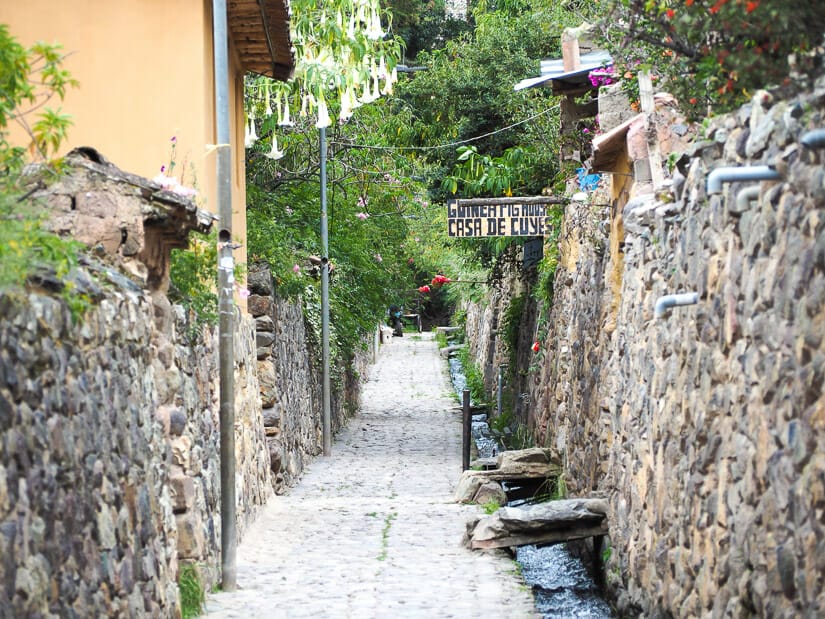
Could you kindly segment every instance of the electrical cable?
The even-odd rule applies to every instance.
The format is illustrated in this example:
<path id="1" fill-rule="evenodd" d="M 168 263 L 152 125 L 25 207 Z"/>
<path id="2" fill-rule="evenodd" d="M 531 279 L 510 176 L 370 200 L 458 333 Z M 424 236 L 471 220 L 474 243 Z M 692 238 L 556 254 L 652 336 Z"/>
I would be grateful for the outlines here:
<path id="1" fill-rule="evenodd" d="M 345 147 L 356 149 L 394 151 L 430 151 L 454 147 L 483 139 L 511 129 L 531 121 L 552 111 L 559 109 L 558 105 L 546 109 L 530 117 L 512 124 L 484 134 L 470 138 L 440 145 L 430 146 L 404 146 L 400 147 L 388 146 L 380 146 L 353 144 L 345 142 L 331 141 L 330 144 L 334 144 Z"/>

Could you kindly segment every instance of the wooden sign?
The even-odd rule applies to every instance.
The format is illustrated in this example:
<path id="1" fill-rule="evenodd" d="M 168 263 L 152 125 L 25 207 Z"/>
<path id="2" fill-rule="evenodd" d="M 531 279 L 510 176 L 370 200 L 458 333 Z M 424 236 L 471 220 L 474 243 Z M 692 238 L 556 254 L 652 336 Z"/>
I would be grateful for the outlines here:
<path id="1" fill-rule="evenodd" d="M 456 200 L 448 201 L 448 236 L 463 238 L 527 236 L 543 236 L 549 233 L 551 228 L 548 222 L 547 205 L 562 203 L 561 199 L 541 196 L 524 198 L 501 198 Z"/>

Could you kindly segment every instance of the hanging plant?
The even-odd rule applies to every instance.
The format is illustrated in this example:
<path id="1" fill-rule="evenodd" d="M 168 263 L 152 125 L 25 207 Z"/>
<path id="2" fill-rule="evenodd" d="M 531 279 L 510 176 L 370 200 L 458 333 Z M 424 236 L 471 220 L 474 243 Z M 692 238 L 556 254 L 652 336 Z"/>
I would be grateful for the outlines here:
<path id="1" fill-rule="evenodd" d="M 303 117 L 314 117 L 316 128 L 331 126 L 330 103 L 337 102 L 337 120 L 345 123 L 357 108 L 392 92 L 398 77 L 396 67 L 401 57 L 401 43 L 393 37 L 386 38 L 391 13 L 381 8 L 379 0 L 330 0 L 320 3 L 313 0 L 292 0 L 291 7 L 290 32 L 296 60 L 294 78 L 289 82 L 278 82 L 261 76 L 247 80 L 246 108 L 251 127 L 247 128 L 247 148 L 256 140 L 254 124 L 255 112 L 262 109 L 263 121 L 277 114 L 277 126 L 291 126 L 294 112 Z M 270 152 L 281 153 L 274 144 Z"/>

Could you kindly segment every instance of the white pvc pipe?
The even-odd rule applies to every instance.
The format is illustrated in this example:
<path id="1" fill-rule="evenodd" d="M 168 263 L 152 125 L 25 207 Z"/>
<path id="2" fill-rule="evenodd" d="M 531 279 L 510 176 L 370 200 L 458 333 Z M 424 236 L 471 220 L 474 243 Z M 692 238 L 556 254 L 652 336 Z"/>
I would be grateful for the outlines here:
<path id="1" fill-rule="evenodd" d="M 747 181 L 776 180 L 780 180 L 781 176 L 777 171 L 766 165 L 742 167 L 737 166 L 731 167 L 723 167 L 717 168 L 711 171 L 707 178 L 707 191 L 709 195 L 717 194 L 722 192 L 722 184 L 726 182 Z"/>
<path id="2" fill-rule="evenodd" d="M 676 306 L 680 306 L 696 304 L 698 301 L 698 293 L 694 292 L 689 293 L 673 294 L 660 297 L 655 304 L 655 317 L 660 318 L 664 317 L 668 309 Z"/>

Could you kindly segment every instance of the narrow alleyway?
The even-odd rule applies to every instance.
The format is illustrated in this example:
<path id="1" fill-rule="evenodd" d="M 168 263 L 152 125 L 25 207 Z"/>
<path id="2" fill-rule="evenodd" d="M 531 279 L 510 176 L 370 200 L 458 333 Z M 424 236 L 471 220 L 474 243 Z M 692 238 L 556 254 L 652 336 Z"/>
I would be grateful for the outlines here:
<path id="1" fill-rule="evenodd" d="M 334 440 L 331 458 L 319 457 L 310 466 L 297 486 L 284 496 L 273 497 L 246 534 L 238 550 L 238 592 L 210 594 L 207 601 L 208 617 L 269 618 L 454 618 L 517 619 L 535 616 L 531 592 L 522 584 L 514 563 L 504 555 L 468 551 L 461 543 L 465 520 L 479 508 L 454 504 L 452 494 L 461 471 L 461 414 L 451 392 L 445 367 L 431 333 L 394 338 L 383 350 L 363 391 L 362 410 Z"/>

